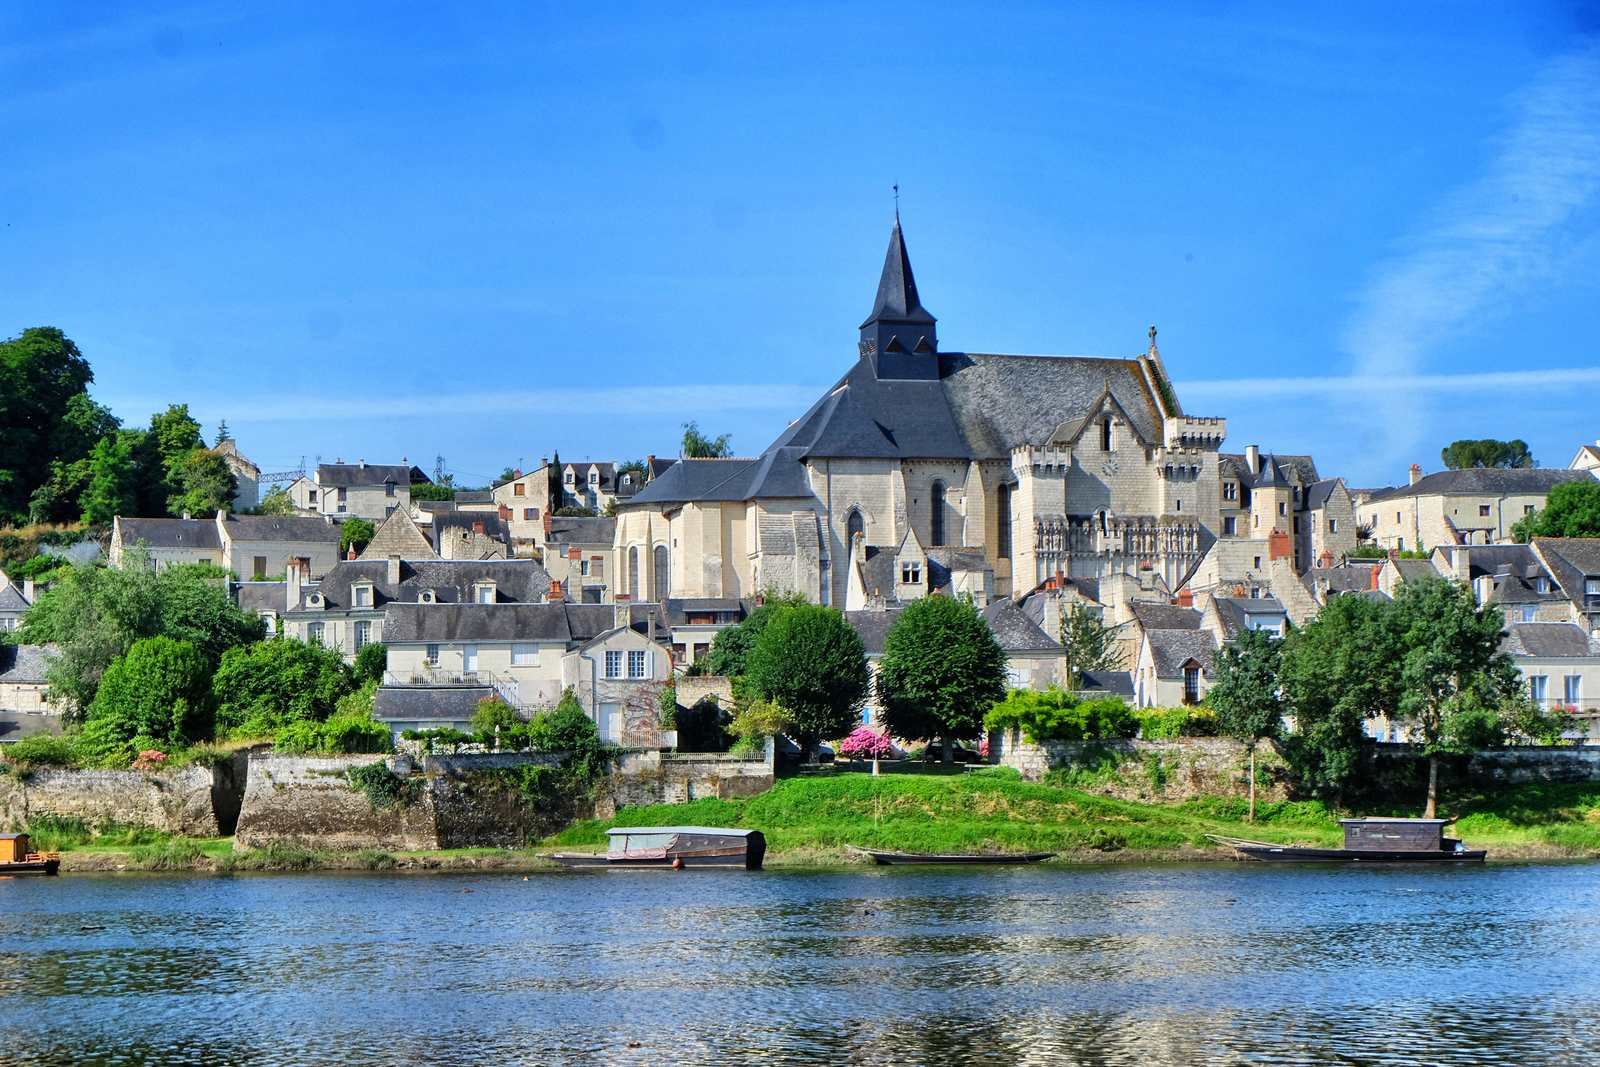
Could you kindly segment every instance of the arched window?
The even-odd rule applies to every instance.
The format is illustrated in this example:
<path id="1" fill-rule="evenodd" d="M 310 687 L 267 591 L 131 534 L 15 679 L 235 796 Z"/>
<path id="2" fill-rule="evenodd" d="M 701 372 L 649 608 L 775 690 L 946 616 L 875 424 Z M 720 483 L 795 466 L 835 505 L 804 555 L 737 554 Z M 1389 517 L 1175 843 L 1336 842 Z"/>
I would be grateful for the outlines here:
<path id="1" fill-rule="evenodd" d="M 669 554 L 666 545 L 658 544 L 653 551 L 654 575 L 654 596 L 657 603 L 663 603 L 667 600 L 670 586 L 669 579 Z"/>
<path id="2" fill-rule="evenodd" d="M 1106 416 L 1103 420 L 1101 425 L 1102 439 L 1102 450 L 1108 452 L 1113 451 L 1113 422 L 1111 416 Z"/>
<path id="3" fill-rule="evenodd" d="M 639 591 L 639 552 L 637 546 L 629 548 L 628 561 L 628 594 L 631 600 L 637 600 Z"/>
<path id="4" fill-rule="evenodd" d="M 946 490 L 943 482 L 937 480 L 932 483 L 930 494 L 931 521 L 930 526 L 930 545 L 941 546 L 945 544 L 945 504 Z"/>
<path id="5" fill-rule="evenodd" d="M 1010 502 L 1010 486 L 1002 483 L 997 489 L 996 498 L 997 522 L 997 534 L 996 549 L 998 557 L 1009 558 L 1012 551 L 1012 524 Z"/>
<path id="6" fill-rule="evenodd" d="M 847 552 L 850 546 L 853 546 L 857 534 L 864 534 L 864 517 L 858 508 L 851 508 L 847 520 Z"/>

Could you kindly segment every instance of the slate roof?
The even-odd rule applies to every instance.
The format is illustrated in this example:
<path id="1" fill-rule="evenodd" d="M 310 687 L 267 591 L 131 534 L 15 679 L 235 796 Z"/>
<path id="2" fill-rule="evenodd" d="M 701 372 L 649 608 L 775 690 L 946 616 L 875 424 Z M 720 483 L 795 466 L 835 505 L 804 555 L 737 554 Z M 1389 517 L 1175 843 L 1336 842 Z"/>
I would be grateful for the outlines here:
<path id="1" fill-rule="evenodd" d="M 1128 604 L 1137 624 L 1144 630 L 1199 630 L 1202 624 L 1202 613 L 1196 610 L 1169 604 L 1136 601 Z"/>
<path id="2" fill-rule="evenodd" d="M 870 656 L 881 655 L 884 647 L 884 641 L 888 631 L 898 617 L 903 608 L 896 607 L 879 610 L 844 611 L 846 620 L 862 639 L 866 654 Z"/>
<path id="3" fill-rule="evenodd" d="M 610 545 L 614 540 L 617 519 L 606 517 L 568 517 L 556 516 L 552 518 L 547 541 L 554 543 L 603 544 Z"/>
<path id="4" fill-rule="evenodd" d="M 1305 507 L 1310 510 L 1325 508 L 1334 489 L 1342 483 L 1342 479 L 1334 478 L 1314 482 L 1305 490 L 1304 499 Z"/>
<path id="5" fill-rule="evenodd" d="M 1251 472 L 1245 455 L 1241 453 L 1219 453 L 1219 467 L 1225 475 L 1231 472 L 1232 476 L 1247 485 L 1267 485 L 1281 480 L 1281 485 L 1296 482 L 1309 486 L 1320 481 L 1313 457 L 1309 455 L 1270 453 L 1260 453 L 1262 471 L 1258 474 Z"/>
<path id="6" fill-rule="evenodd" d="M 1441 577 L 1438 571 L 1429 560 L 1411 559 L 1396 559 L 1391 561 L 1395 567 L 1403 581 L 1417 581 Z"/>
<path id="7" fill-rule="evenodd" d="M 730 625 L 746 619 L 754 607 L 754 602 L 735 598 L 673 598 L 666 601 L 665 612 L 669 625 L 674 627 L 690 625 L 688 616 L 692 614 L 718 613 L 733 616 Z"/>
<path id="8" fill-rule="evenodd" d="M 286 610 L 287 583 L 283 581 L 252 581 L 235 584 L 234 589 L 237 606 L 242 610 L 253 615 L 265 611 L 281 613 Z"/>
<path id="9" fill-rule="evenodd" d="M 1373 575 L 1381 568 L 1384 560 L 1373 560 L 1369 562 L 1350 560 L 1332 567 L 1310 569 L 1302 578 L 1309 591 L 1314 591 L 1317 580 L 1325 578 L 1329 590 L 1336 593 L 1371 591 Z"/>
<path id="10" fill-rule="evenodd" d="M 1412 496 L 1435 495 L 1483 495 L 1546 494 L 1557 485 L 1569 482 L 1593 480 L 1593 475 L 1586 471 L 1546 468 L 1470 468 L 1458 470 L 1446 470 L 1427 475 L 1414 484 L 1377 489 L 1368 497 L 1367 504 Z"/>
<path id="11" fill-rule="evenodd" d="M 1541 658 L 1577 658 L 1600 657 L 1600 636 L 1592 636 L 1575 623 L 1515 623 L 1507 626 L 1506 635 L 1502 642 L 1502 650 L 1512 655 Z"/>
<path id="12" fill-rule="evenodd" d="M 647 470 L 647 481 L 652 480 L 667 470 L 678 461 L 673 457 L 649 457 L 646 462 Z"/>
<path id="13" fill-rule="evenodd" d="M 935 323 L 935 318 L 922 306 L 897 214 L 873 307 L 862 327 L 881 321 L 897 323 Z"/>
<path id="14" fill-rule="evenodd" d="M 0 586 L 0 613 L 15 613 L 24 612 L 31 606 L 20 591 L 14 584 L 8 582 Z"/>
<path id="15" fill-rule="evenodd" d="M 454 495 L 453 502 L 458 505 L 463 504 L 488 504 L 494 502 L 492 490 L 484 489 L 482 490 L 457 490 Z"/>
<path id="16" fill-rule="evenodd" d="M 505 541 L 509 535 L 504 522 L 497 513 L 485 511 L 450 511 L 433 515 L 433 545 L 437 549 L 442 540 L 443 531 L 451 529 L 459 529 L 470 531 L 481 524 L 485 535 L 498 540 Z"/>
<path id="17" fill-rule="evenodd" d="M 490 686 L 418 686 L 379 687 L 373 696 L 373 718 L 380 722 L 432 721 L 437 722 L 469 722 L 476 713 L 478 702 L 494 694 Z"/>
<path id="18" fill-rule="evenodd" d="M 1251 598 L 1247 597 L 1213 597 L 1226 639 L 1230 640 L 1240 632 L 1251 629 L 1252 617 L 1259 616 L 1274 617 L 1287 621 L 1287 613 L 1281 602 L 1272 597 Z"/>
<path id="19" fill-rule="evenodd" d="M 1080 692 L 1097 693 L 1120 696 L 1131 700 L 1135 693 L 1132 675 L 1130 671 L 1085 671 L 1080 674 Z"/>
<path id="20" fill-rule="evenodd" d="M 1149 642 L 1158 678 L 1181 678 L 1183 666 L 1191 660 L 1197 661 L 1206 677 L 1211 675 L 1217 647 L 1215 637 L 1210 630 L 1184 629 L 1152 629 L 1146 631 L 1145 638 Z"/>
<path id="21" fill-rule="evenodd" d="M 1473 579 L 1509 572 L 1525 576 L 1535 576 L 1543 570 L 1530 545 L 1522 544 L 1502 544 L 1497 545 L 1454 545 L 1442 546 L 1436 551 L 1443 551 L 1454 567 L 1460 554 L 1465 554 L 1468 565 L 1468 578 Z"/>
<path id="22" fill-rule="evenodd" d="M 208 550 L 220 550 L 220 538 L 214 518 L 197 519 L 167 518 L 121 518 L 118 523 L 124 545 L 129 546 L 142 542 L 153 548 L 178 548 Z"/>
<path id="23" fill-rule="evenodd" d="M 1061 653 L 1061 645 L 1053 639 L 1030 617 L 1007 597 L 1002 597 L 990 603 L 981 613 L 1000 646 L 1006 653 L 1052 652 Z"/>
<path id="24" fill-rule="evenodd" d="M 401 582 L 392 586 L 387 579 L 388 560 L 339 561 L 324 577 L 316 590 L 324 596 L 328 609 L 339 610 L 351 607 L 351 584 L 360 580 L 373 583 L 375 608 L 393 602 L 416 602 L 422 589 L 433 590 L 439 602 L 444 604 L 470 601 L 473 582 L 488 580 L 495 582 L 497 601 L 528 603 L 541 601 L 551 588 L 548 572 L 537 562 L 530 560 L 413 560 L 400 562 Z"/>
<path id="25" fill-rule="evenodd" d="M 0 644 L 0 684 L 24 684 L 43 683 L 48 666 L 61 656 L 60 649 L 54 645 L 18 645 Z"/>
<path id="26" fill-rule="evenodd" d="M 229 537 L 236 541 L 300 541 L 339 544 L 341 533 L 339 526 L 317 517 L 295 516 L 256 516 L 230 515 L 224 522 Z"/>
<path id="27" fill-rule="evenodd" d="M 316 470 L 316 482 L 322 487 L 377 486 L 392 480 L 395 484 L 410 486 L 414 469 L 411 465 L 375 464 L 336 464 L 320 464 Z"/>
<path id="28" fill-rule="evenodd" d="M 465 641 L 507 641 L 568 642 L 574 637 L 567 623 L 567 605 L 560 603 L 483 605 L 467 603 L 430 604 L 393 602 L 385 607 L 384 632 L 385 643 L 412 642 L 442 643 Z"/>
<path id="29" fill-rule="evenodd" d="M 1590 577 L 1600 577 L 1600 538 L 1535 538 L 1532 544 L 1535 552 L 1570 601 L 1581 611 L 1600 611 L 1600 605 L 1592 605 L 1585 596 L 1585 580 Z"/>

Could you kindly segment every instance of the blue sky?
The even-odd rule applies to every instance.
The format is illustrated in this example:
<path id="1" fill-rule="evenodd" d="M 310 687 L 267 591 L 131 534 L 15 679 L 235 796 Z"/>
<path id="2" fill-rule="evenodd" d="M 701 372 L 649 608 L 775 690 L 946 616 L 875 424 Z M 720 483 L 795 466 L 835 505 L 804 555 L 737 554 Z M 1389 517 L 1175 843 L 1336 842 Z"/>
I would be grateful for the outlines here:
<path id="1" fill-rule="evenodd" d="M 674 454 L 686 418 L 754 454 L 850 365 L 883 255 L 895 181 L 920 289 L 948 350 L 1131 355 L 1151 322 L 1187 410 L 1229 417 L 1229 446 L 1313 453 L 1322 471 L 1361 485 L 1392 483 L 1458 436 L 1524 437 L 1543 464 L 1561 466 L 1600 426 L 1600 18 L 1582 4 L 1352 4 L 1317 19 L 1283 5 L 664 6 L 307 4 L 163 6 L 9 5 L 0 23 L 0 336 L 45 323 L 66 329 L 96 367 L 95 395 L 132 424 L 170 401 L 187 401 L 208 427 L 225 417 L 244 450 L 269 470 L 332 457 L 445 462 L 467 484 L 559 449 L 564 458 Z"/>

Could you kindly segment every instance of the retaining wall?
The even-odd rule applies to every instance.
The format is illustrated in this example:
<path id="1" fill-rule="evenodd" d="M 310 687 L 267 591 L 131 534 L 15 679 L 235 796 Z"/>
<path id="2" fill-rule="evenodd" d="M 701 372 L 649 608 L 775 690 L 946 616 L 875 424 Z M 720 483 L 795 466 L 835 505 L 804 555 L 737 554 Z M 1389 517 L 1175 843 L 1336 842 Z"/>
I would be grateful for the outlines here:
<path id="1" fill-rule="evenodd" d="M 704 675 L 700 676 L 680 675 L 675 682 L 677 704 L 686 708 L 692 707 L 707 696 L 715 697 L 719 706 L 726 710 L 733 710 L 732 679 L 725 676 Z"/>
<path id="2" fill-rule="evenodd" d="M 360 756 L 314 758 L 264 754 L 250 757 L 245 791 L 236 832 L 236 843 L 249 848 L 281 843 L 317 848 L 344 849 L 430 850 L 439 847 L 434 808 L 424 789 L 415 802 L 376 809 L 365 793 L 350 785 L 346 772 L 352 767 L 384 761 L 384 757 Z"/>
<path id="3" fill-rule="evenodd" d="M 19 829 L 38 817 L 77 819 L 91 825 L 115 824 L 144 827 L 184 836 L 216 836 L 224 830 L 218 825 L 216 792 L 231 789 L 231 779 L 220 781 L 227 773 L 198 765 L 171 771 L 93 770 L 41 768 L 0 776 L 0 824 Z M 225 813 L 230 802 L 226 794 L 220 798 Z"/>
<path id="4" fill-rule="evenodd" d="M 1168 741 L 1119 740 L 1100 742 L 1049 742 L 1039 746 L 1022 741 L 1017 730 L 991 736 L 991 752 L 998 752 L 1000 764 L 1015 768 L 1026 780 L 1039 781 L 1051 770 L 1086 771 L 1073 785 L 1079 789 L 1124 799 L 1179 801 L 1202 795 L 1248 795 L 1248 753 L 1242 744 L 1223 738 L 1184 738 Z M 1282 760 L 1269 745 L 1257 748 L 1257 799 L 1283 799 L 1286 794 L 1281 774 Z"/>
<path id="5" fill-rule="evenodd" d="M 681 754 L 646 751 L 625 753 L 601 789 L 595 805 L 595 817 L 610 818 L 620 807 L 667 803 L 683 803 L 704 797 L 733 798 L 752 796 L 770 789 L 775 779 L 771 745 L 763 759 L 751 759 L 712 753 L 689 753 Z"/>

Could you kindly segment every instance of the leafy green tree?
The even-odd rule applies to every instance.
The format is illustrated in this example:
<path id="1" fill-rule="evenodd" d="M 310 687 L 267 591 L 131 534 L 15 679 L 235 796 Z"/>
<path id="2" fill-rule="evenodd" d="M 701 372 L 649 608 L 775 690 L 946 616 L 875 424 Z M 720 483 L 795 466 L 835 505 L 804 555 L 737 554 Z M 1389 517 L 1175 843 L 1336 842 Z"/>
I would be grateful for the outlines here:
<path id="1" fill-rule="evenodd" d="M 98 762 L 124 762 L 146 746 L 166 750 L 184 747 L 212 736 L 209 666 L 204 655 L 190 643 L 160 636 L 138 640 L 108 667 L 88 711 L 81 742 L 89 757 Z"/>
<path id="2" fill-rule="evenodd" d="M 885 722 L 893 735 L 910 739 L 943 739 L 945 764 L 951 763 L 952 741 L 979 734 L 986 712 L 1006 697 L 1006 657 L 982 617 L 968 600 L 933 595 L 907 605 L 887 633 L 878 671 L 877 691 Z"/>
<path id="3" fill-rule="evenodd" d="M 50 462 L 47 478 L 31 491 L 28 501 L 28 521 L 36 523 L 63 523 L 79 521 L 81 517 L 83 496 L 89 484 L 91 475 L 90 460 L 87 456 L 69 463 L 58 460 Z"/>
<path id="4" fill-rule="evenodd" d="M 512 481 L 520 477 L 520 472 L 518 468 L 508 467 L 503 469 L 499 476 L 495 480 L 495 484 L 497 485 Z"/>
<path id="5" fill-rule="evenodd" d="M 762 603 L 738 624 L 725 628 L 717 633 L 710 648 L 701 661 L 704 674 L 734 678 L 745 675 L 747 655 L 775 613 L 782 608 L 808 603 L 799 593 L 779 594 L 768 592 L 761 597 Z"/>
<path id="6" fill-rule="evenodd" d="M 1513 528 L 1513 536 L 1517 541 L 1525 543 L 1536 537 L 1600 537 L 1600 481 L 1587 480 L 1563 483 L 1556 486 L 1548 494 L 1544 508 L 1518 521 Z"/>
<path id="7" fill-rule="evenodd" d="M 372 539 L 375 534 L 375 528 L 372 522 L 361 518 L 350 518 L 341 523 L 340 552 L 341 556 L 347 555 L 352 548 L 359 554 Z"/>
<path id="8" fill-rule="evenodd" d="M 105 428 L 99 419 L 104 410 L 88 400 L 85 389 L 94 378 L 89 364 L 74 343 L 55 327 L 37 327 L 24 330 L 19 336 L 0 341 L 0 522 L 19 523 L 28 516 L 31 496 L 52 475 L 52 460 L 68 465 L 84 457 Z M 75 500 L 68 502 L 68 514 L 75 513 Z"/>
<path id="9" fill-rule="evenodd" d="M 184 456 L 178 478 L 183 490 L 169 502 L 169 511 L 196 516 L 214 515 L 216 511 L 230 508 L 237 489 L 237 480 L 223 456 L 211 449 L 197 448 Z"/>
<path id="10" fill-rule="evenodd" d="M 1278 691 L 1278 677 L 1281 660 L 1281 641 L 1265 631 L 1245 631 L 1222 649 L 1216 660 L 1214 682 L 1207 695 L 1207 702 L 1215 712 L 1221 733 L 1245 744 L 1249 757 L 1249 822 L 1254 820 L 1256 793 L 1256 748 L 1262 740 L 1276 735 L 1281 729 L 1283 710 Z"/>
<path id="11" fill-rule="evenodd" d="M 1441 461 L 1450 469 L 1485 468 L 1530 468 L 1535 465 L 1527 444 L 1519 439 L 1507 441 L 1492 439 L 1473 440 L 1465 439 L 1453 442 L 1441 451 Z"/>
<path id="12" fill-rule="evenodd" d="M 753 695 L 777 703 L 790 715 L 792 737 L 808 754 L 820 740 L 845 736 L 859 721 L 859 712 L 869 692 L 870 675 L 861 638 L 836 609 L 819 605 L 788 605 L 773 613 L 746 657 L 746 679 Z"/>
<path id="13" fill-rule="evenodd" d="M 647 472 L 647 467 L 645 461 L 640 459 L 636 459 L 621 463 L 617 466 L 616 470 L 619 475 L 631 473 L 640 476 L 635 480 L 642 481 Z"/>
<path id="14" fill-rule="evenodd" d="M 164 411 L 152 415 L 148 431 L 144 435 L 138 455 L 140 472 L 140 513 L 151 516 L 170 513 L 170 503 L 184 493 L 183 466 L 190 453 L 204 447 L 199 423 L 190 416 L 187 405 L 174 404 Z"/>
<path id="15" fill-rule="evenodd" d="M 291 516 L 298 513 L 291 498 L 283 486 L 274 486 L 260 499 L 257 510 L 261 515 L 282 516 Z"/>
<path id="16" fill-rule="evenodd" d="M 508 743 L 515 744 L 514 738 L 523 735 L 523 722 L 512 706 L 498 696 L 489 696 L 479 701 L 471 721 L 471 730 L 482 745 L 498 748 Z"/>
<path id="17" fill-rule="evenodd" d="M 375 642 L 366 645 L 356 654 L 353 672 L 356 685 L 364 685 L 370 682 L 380 682 L 385 672 L 387 661 L 387 650 L 384 644 Z"/>
<path id="18" fill-rule="evenodd" d="M 1500 609 L 1493 605 L 1478 607 L 1468 586 L 1438 578 L 1402 582 L 1392 606 L 1401 647 L 1399 716 L 1411 723 L 1430 765 L 1424 818 L 1435 818 L 1437 807 L 1438 756 L 1443 753 L 1470 751 L 1475 739 L 1481 739 L 1483 712 L 1516 695 L 1520 677 L 1509 655 L 1500 650 L 1504 622 Z"/>
<path id="19" fill-rule="evenodd" d="M 456 497 L 458 489 L 450 485 L 427 483 L 412 483 L 410 487 L 410 496 L 413 501 L 453 501 Z"/>
<path id="20" fill-rule="evenodd" d="M 731 435 L 726 433 L 713 437 L 706 436 L 699 429 L 696 421 L 683 423 L 682 454 L 686 458 L 725 458 L 732 455 L 731 444 Z"/>
<path id="21" fill-rule="evenodd" d="M 1363 726 L 1368 718 L 1394 715 L 1399 707 L 1401 682 L 1398 667 L 1402 650 L 1389 603 L 1358 596 L 1341 596 L 1332 599 L 1313 621 L 1290 632 L 1282 645 L 1279 678 L 1285 710 L 1295 718 L 1295 732 L 1284 739 L 1285 753 L 1299 789 L 1315 796 L 1338 798 L 1353 784 L 1362 769 L 1367 746 Z"/>
<path id="22" fill-rule="evenodd" d="M 89 480 L 80 500 L 82 521 L 94 525 L 109 525 L 117 515 L 130 515 L 137 504 L 137 472 L 134 456 L 134 442 L 129 435 L 118 434 L 102 438 L 89 455 Z"/>
<path id="23" fill-rule="evenodd" d="M 525 730 L 531 746 L 541 751 L 565 753 L 563 768 L 578 782 L 586 785 L 604 773 L 610 764 L 613 752 L 601 740 L 595 723 L 585 712 L 572 690 L 567 689 L 555 709 L 535 714 Z"/>
<path id="24" fill-rule="evenodd" d="M 297 721 L 322 722 L 332 715 L 339 700 L 354 689 L 354 676 L 337 651 L 290 638 L 272 638 L 227 651 L 212 680 L 218 732 L 243 737 L 269 736 Z"/>
<path id="25" fill-rule="evenodd" d="M 1117 628 L 1106 624 L 1102 617 L 1081 604 L 1073 603 L 1061 611 L 1061 630 L 1069 688 L 1076 689 L 1080 687 L 1085 672 L 1125 670 L 1124 659 L 1116 637 Z"/>

